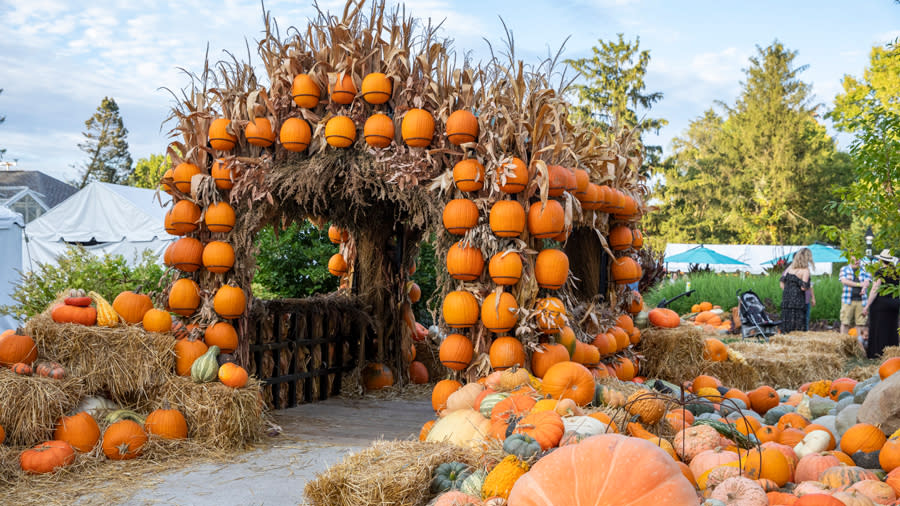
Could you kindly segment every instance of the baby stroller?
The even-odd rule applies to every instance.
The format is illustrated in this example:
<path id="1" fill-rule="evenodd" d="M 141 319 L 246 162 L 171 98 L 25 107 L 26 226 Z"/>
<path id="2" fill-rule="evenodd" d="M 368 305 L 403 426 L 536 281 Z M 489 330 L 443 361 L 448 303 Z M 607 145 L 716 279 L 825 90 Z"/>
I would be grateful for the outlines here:
<path id="1" fill-rule="evenodd" d="M 760 338 L 768 342 L 768 337 L 776 334 L 776 328 L 783 322 L 772 320 L 770 316 L 765 312 L 765 307 L 757 294 L 749 290 L 742 293 L 738 290 L 737 294 L 739 306 L 739 311 L 741 323 L 741 334 L 744 339 L 749 337 Z"/>

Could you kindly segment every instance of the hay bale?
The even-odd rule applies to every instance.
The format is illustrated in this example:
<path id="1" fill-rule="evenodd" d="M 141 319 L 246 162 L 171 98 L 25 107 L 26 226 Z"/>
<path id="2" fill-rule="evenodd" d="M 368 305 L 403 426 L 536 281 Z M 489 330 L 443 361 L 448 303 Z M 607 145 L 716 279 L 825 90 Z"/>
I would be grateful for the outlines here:
<path id="1" fill-rule="evenodd" d="M 26 325 L 26 331 L 35 341 L 41 358 L 61 363 L 66 367 L 69 376 L 82 378 L 88 394 L 104 393 L 119 403 L 145 405 L 154 399 L 156 391 L 163 385 L 174 367 L 174 339 L 173 335 L 147 332 L 137 325 L 125 325 L 114 328 L 55 323 L 46 312 L 30 319 Z"/>
<path id="2" fill-rule="evenodd" d="M 857 381 L 863 381 L 868 379 L 878 373 L 879 364 L 873 364 L 875 365 L 861 366 L 857 366 L 853 368 L 847 372 L 846 377 L 853 379 Z"/>
<path id="3" fill-rule="evenodd" d="M 312 506 L 418 505 L 426 503 L 431 494 L 429 488 L 433 472 L 437 466 L 445 462 L 458 461 L 477 467 L 481 456 L 479 452 L 442 442 L 396 441 L 376 441 L 371 447 L 358 453 L 348 455 L 342 462 L 331 467 L 319 475 L 305 486 L 305 494 Z"/>
<path id="4" fill-rule="evenodd" d="M 264 429 L 264 408 L 261 396 L 261 381 L 251 377 L 246 387 L 237 389 L 226 386 L 218 382 L 196 384 L 189 378 L 171 375 L 161 389 L 160 397 L 155 401 L 153 409 L 161 407 L 166 403 L 183 413 L 187 421 L 190 439 L 208 447 L 225 450 L 243 448 L 260 439 Z"/>
<path id="5" fill-rule="evenodd" d="M 831 331 L 826 332 L 795 332 L 788 334 L 781 334 L 774 336 L 769 340 L 771 344 L 785 345 L 797 348 L 802 348 L 806 351 L 820 353 L 833 353 L 847 358 L 864 356 L 864 352 L 858 343 L 856 337 Z"/>
<path id="6" fill-rule="evenodd" d="M 16 374 L 5 368 L 0 368 L 0 424 L 5 429 L 7 445 L 33 445 L 51 438 L 54 427 L 59 418 L 66 414 L 76 406 L 84 394 L 84 384 L 80 378 L 69 377 L 61 380 L 57 380 L 38 376 L 24 376 Z"/>
<path id="7" fill-rule="evenodd" d="M 882 360 L 885 360 L 896 357 L 900 357 L 900 346 L 888 346 L 883 349 L 881 357 Z"/>

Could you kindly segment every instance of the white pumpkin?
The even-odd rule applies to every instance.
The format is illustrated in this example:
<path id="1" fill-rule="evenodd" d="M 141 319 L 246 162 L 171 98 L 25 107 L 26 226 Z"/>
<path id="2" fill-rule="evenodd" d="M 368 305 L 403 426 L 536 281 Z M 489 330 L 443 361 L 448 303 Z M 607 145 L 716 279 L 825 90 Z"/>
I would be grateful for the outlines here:
<path id="1" fill-rule="evenodd" d="M 574 432 L 583 435 L 589 436 L 607 433 L 608 425 L 595 418 L 588 416 L 569 416 L 562 418 L 565 432 Z"/>
<path id="2" fill-rule="evenodd" d="M 437 421 L 428 434 L 426 441 L 445 441 L 463 447 L 475 447 L 481 442 L 486 439 L 490 428 L 490 420 L 473 409 L 461 409 L 451 412 Z"/>
<path id="3" fill-rule="evenodd" d="M 794 452 L 798 458 L 802 458 L 807 455 L 821 452 L 827 449 L 831 441 L 831 436 L 828 432 L 821 430 L 813 430 L 804 436 L 801 442 L 800 442 L 794 446 Z"/>
<path id="4" fill-rule="evenodd" d="M 120 409 L 119 405 L 113 401 L 100 396 L 88 396 L 83 398 L 76 409 L 72 413 L 74 414 L 83 411 L 96 418 L 101 415 L 109 411 Z"/>
<path id="5" fill-rule="evenodd" d="M 447 411 L 453 411 L 461 409 L 474 409 L 475 401 L 480 393 L 484 390 L 483 386 L 477 383 L 468 383 L 451 394 L 446 401 L 446 407 Z"/>

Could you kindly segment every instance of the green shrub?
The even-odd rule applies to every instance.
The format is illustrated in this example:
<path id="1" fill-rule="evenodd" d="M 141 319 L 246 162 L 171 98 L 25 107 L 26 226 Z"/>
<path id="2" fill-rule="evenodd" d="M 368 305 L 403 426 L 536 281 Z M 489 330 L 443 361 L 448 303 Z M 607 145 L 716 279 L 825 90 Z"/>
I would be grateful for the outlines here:
<path id="1" fill-rule="evenodd" d="M 339 285 L 339 278 L 328 272 L 327 265 L 330 257 L 338 252 L 338 247 L 330 242 L 326 230 L 319 230 L 306 220 L 301 226 L 293 222 L 288 228 L 277 233 L 272 226 L 266 226 L 259 233 L 256 240 L 258 251 L 256 258 L 257 268 L 253 283 L 254 296 L 265 299 L 306 297 L 319 293 L 327 293 L 335 291 Z"/>
<path id="2" fill-rule="evenodd" d="M 421 242 L 419 246 L 419 253 L 417 262 L 416 271 L 411 277 L 413 281 L 417 283 L 421 289 L 422 295 L 418 303 L 412 305 L 417 321 L 427 327 L 433 323 L 433 313 L 441 302 L 437 300 L 431 301 L 432 305 L 428 304 L 434 293 L 437 289 L 436 270 L 436 260 L 434 246 L 434 242 L 435 238 L 433 236 L 428 239 Z"/>
<path id="3" fill-rule="evenodd" d="M 164 274 L 164 267 L 158 264 L 158 257 L 147 249 L 130 267 L 122 255 L 96 255 L 79 246 L 71 246 L 59 258 L 57 264 L 42 264 L 34 271 L 21 273 L 20 281 L 16 283 L 12 296 L 16 304 L 0 307 L 0 312 L 24 320 L 42 312 L 56 297 L 59 293 L 67 289 L 80 289 L 96 291 L 111 302 L 121 291 L 140 289 L 153 297 L 160 292 L 160 282 Z"/>
<path id="4" fill-rule="evenodd" d="M 773 313 L 779 314 L 782 295 L 782 291 L 779 284 L 779 275 L 748 275 L 743 278 L 732 274 L 720 273 L 703 273 L 690 275 L 691 287 L 695 291 L 693 295 L 679 299 L 667 307 L 681 314 L 689 313 L 692 305 L 705 301 L 721 306 L 723 310 L 729 311 L 737 305 L 737 292 L 754 291 L 764 303 L 769 299 L 773 306 Z M 835 320 L 839 318 L 841 290 L 842 285 L 836 276 L 814 276 L 812 280 L 817 303 L 812 309 L 811 320 Z M 673 282 L 665 281 L 645 295 L 646 306 L 653 308 L 663 299 L 670 299 L 686 291 L 686 279 Z"/>

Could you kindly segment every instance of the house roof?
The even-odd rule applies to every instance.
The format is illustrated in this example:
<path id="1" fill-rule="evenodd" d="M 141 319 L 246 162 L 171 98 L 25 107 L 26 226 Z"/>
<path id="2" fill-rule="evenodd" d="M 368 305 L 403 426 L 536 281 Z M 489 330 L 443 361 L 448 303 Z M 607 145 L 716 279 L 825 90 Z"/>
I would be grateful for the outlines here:
<path id="1" fill-rule="evenodd" d="M 52 177 L 39 171 L 20 171 L 12 170 L 10 171 L 0 171 L 0 188 L 7 187 L 26 187 L 41 195 L 45 204 L 51 209 L 78 191 L 77 188 Z"/>

